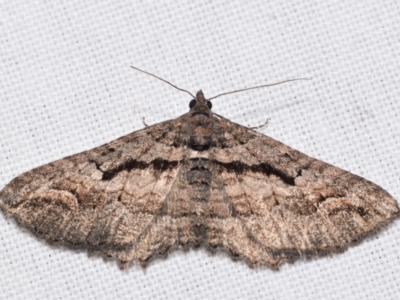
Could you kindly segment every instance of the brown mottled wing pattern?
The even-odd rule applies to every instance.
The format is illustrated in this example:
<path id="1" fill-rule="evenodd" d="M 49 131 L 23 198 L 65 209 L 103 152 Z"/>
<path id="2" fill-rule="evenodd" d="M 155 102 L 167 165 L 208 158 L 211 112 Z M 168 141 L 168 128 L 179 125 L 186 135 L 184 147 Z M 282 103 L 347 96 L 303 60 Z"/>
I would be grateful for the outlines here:
<path id="1" fill-rule="evenodd" d="M 218 246 L 228 248 L 234 253 L 245 258 L 253 265 L 263 264 L 276 265 L 285 259 L 290 258 L 293 253 L 313 253 L 345 248 L 348 244 L 359 239 L 380 225 L 387 223 L 400 212 L 396 201 L 384 190 L 373 183 L 339 168 L 310 157 L 271 138 L 237 124 L 222 120 L 225 131 L 223 146 L 214 148 L 214 158 L 219 170 L 221 184 L 233 208 L 232 217 L 221 221 L 217 229 L 225 232 L 210 242 Z"/>
<path id="2" fill-rule="evenodd" d="M 314 253 L 343 248 L 398 215 L 399 209 L 395 200 L 384 190 L 371 182 L 333 166 L 312 158 L 257 132 L 215 116 L 211 111 L 211 102 L 199 91 L 190 104 L 190 112 L 176 119 L 151 126 L 94 149 L 62 159 L 27 172 L 12 180 L 0 193 L 0 208 L 8 215 L 14 216 L 22 225 L 49 241 L 59 241 L 68 245 L 79 245 L 115 258 L 124 263 L 135 261 L 145 262 L 153 256 L 166 253 L 169 249 L 205 246 L 209 249 L 228 249 L 232 255 L 246 259 L 253 266 L 264 264 L 275 266 L 295 253 Z"/>
<path id="3" fill-rule="evenodd" d="M 0 193 L 0 206 L 7 215 L 14 216 L 20 224 L 50 241 L 58 241 L 71 245 L 81 245 L 92 250 L 120 252 L 124 253 L 135 244 L 150 238 L 157 239 L 157 215 L 176 184 L 183 152 L 182 147 L 173 147 L 175 127 L 174 121 L 167 121 L 130 134 L 100 147 L 56 161 L 24 173 L 10 182 Z M 156 241 L 152 241 L 151 249 L 145 247 L 132 258 L 144 261 L 158 250 Z M 123 262 L 125 257 L 119 257 Z"/>

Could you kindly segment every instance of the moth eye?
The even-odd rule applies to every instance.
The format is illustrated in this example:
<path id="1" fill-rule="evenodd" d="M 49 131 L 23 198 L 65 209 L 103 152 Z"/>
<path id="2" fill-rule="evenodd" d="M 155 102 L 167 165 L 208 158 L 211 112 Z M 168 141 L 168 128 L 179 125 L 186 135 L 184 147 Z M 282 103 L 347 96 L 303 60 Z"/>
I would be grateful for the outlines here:
<path id="1" fill-rule="evenodd" d="M 191 108 L 193 108 L 196 104 L 196 100 L 194 99 L 190 101 L 189 106 Z"/>
<path id="2" fill-rule="evenodd" d="M 207 101 L 207 106 L 210 110 L 212 107 L 212 103 L 209 101 Z"/>

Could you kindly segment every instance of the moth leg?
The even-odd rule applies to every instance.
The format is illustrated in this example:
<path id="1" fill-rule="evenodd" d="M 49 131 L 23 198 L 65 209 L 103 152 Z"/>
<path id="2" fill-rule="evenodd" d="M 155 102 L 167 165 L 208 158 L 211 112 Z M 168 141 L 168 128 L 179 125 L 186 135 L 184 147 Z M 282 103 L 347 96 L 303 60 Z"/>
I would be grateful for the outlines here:
<path id="1" fill-rule="evenodd" d="M 247 127 L 250 129 L 257 130 L 262 128 L 266 126 L 267 126 L 268 122 L 269 124 L 270 118 L 266 118 L 268 119 L 262 124 L 257 126 L 251 127 Z"/>

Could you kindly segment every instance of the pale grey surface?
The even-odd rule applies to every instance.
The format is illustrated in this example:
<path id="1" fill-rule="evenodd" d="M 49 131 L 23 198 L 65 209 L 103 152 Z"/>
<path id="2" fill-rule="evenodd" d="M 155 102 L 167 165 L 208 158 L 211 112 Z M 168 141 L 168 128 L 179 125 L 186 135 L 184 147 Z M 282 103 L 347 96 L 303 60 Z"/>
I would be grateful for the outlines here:
<path id="1" fill-rule="evenodd" d="M 21 173 L 44 163 L 97 146 L 142 127 L 141 117 L 151 124 L 176 117 L 188 111 L 189 97 L 163 83 L 129 68 L 130 64 L 146 69 L 194 93 L 201 88 L 207 97 L 234 89 L 297 77 L 313 77 L 312 82 L 298 82 L 219 98 L 214 101 L 214 111 L 240 124 L 254 126 L 271 117 L 269 125 L 262 132 L 310 155 L 341 167 L 375 182 L 400 200 L 400 126 L 399 119 L 400 3 L 395 1 L 308 1 L 295 4 L 278 1 L 242 1 L 212 2 L 154 1 L 150 3 L 135 1 L 70 1 L 62 5 L 47 1 L 3 1 L 0 5 L 0 57 L 1 61 L 0 134 L 0 188 Z M 255 270 L 224 255 L 211 256 L 204 251 L 175 252 L 166 260 L 157 260 L 145 271 L 136 266 L 122 272 L 114 262 L 63 249 L 50 247 L 20 229 L 15 223 L 0 216 L 0 299 L 350 299 L 398 299 L 400 288 L 400 222 L 395 222 L 379 234 L 339 255 L 285 265 L 277 272 L 264 268 Z"/>

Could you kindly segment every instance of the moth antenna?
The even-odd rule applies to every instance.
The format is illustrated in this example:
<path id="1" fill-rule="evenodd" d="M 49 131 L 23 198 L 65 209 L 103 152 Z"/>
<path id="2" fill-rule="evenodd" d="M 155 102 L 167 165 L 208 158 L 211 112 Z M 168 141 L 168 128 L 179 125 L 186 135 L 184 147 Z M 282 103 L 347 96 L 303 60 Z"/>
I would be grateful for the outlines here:
<path id="1" fill-rule="evenodd" d="M 136 70 L 146 74 L 154 77 L 166 83 L 179 90 L 187 93 L 193 97 L 193 98 L 197 98 L 188 91 L 178 87 L 175 85 L 151 73 L 145 71 L 133 66 L 130 67 Z"/>
<path id="2" fill-rule="evenodd" d="M 293 81 L 304 80 L 311 80 L 311 78 L 298 78 L 296 79 L 292 79 L 279 82 L 271 84 L 262 85 L 258 86 L 236 90 L 228 92 L 222 93 L 211 98 L 207 99 L 208 100 L 210 101 L 211 100 L 224 95 L 236 93 L 253 89 L 261 88 L 266 87 L 273 86 L 289 82 Z"/>

